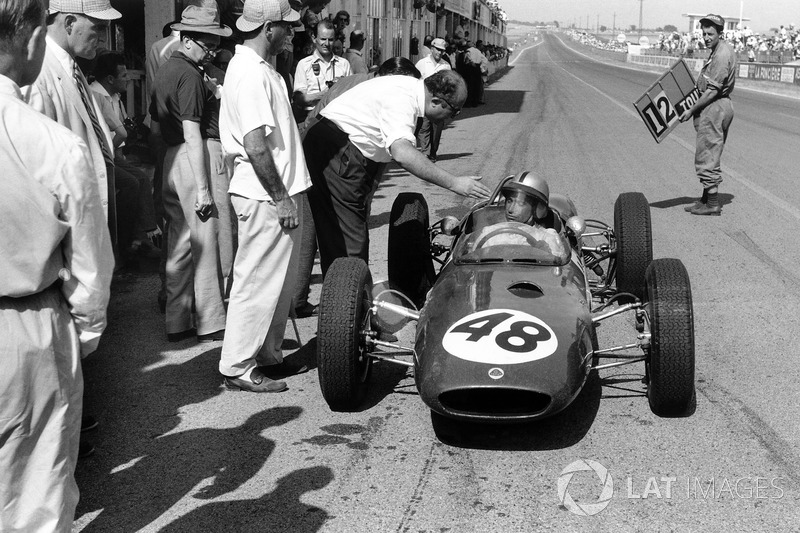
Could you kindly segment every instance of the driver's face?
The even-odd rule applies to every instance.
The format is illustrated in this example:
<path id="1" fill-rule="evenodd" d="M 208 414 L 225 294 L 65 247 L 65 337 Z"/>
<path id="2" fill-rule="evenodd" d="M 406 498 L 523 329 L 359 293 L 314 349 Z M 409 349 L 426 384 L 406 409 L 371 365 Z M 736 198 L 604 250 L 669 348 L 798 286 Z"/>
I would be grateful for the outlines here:
<path id="1" fill-rule="evenodd" d="M 505 207 L 506 217 L 507 221 L 531 224 L 533 220 L 534 205 L 526 194 L 516 191 L 506 196 Z"/>

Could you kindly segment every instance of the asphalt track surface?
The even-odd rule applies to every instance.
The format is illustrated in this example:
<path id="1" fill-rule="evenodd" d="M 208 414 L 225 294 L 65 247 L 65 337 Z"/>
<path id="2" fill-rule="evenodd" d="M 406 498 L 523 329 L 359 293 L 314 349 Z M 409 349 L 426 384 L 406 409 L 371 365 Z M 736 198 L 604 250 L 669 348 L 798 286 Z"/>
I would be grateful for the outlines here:
<path id="1" fill-rule="evenodd" d="M 800 371 L 796 362 L 800 283 L 798 265 L 800 110 L 797 100 L 742 90 L 734 91 L 735 116 L 723 160 L 722 217 L 695 217 L 682 211 L 701 191 L 693 172 L 694 131 L 690 124 L 681 125 L 659 146 L 652 140 L 631 104 L 658 75 L 597 63 L 550 38 L 522 53 L 508 73 L 487 90 L 487 105 L 467 110 L 444 132 L 439 165 L 458 174 L 481 174 L 490 185 L 506 175 L 533 168 L 548 178 L 552 190 L 570 195 L 584 216 L 613 222 L 613 203 L 621 191 L 642 191 L 651 203 L 655 257 L 681 258 L 690 273 L 694 300 L 697 358 L 697 406 L 691 417 L 659 419 L 650 412 L 642 383 L 643 364 L 600 372 L 566 411 L 540 423 L 506 427 L 468 426 L 444 443 L 434 433 L 429 412 L 417 395 L 411 375 L 404 367 L 376 363 L 368 399 L 357 413 L 331 413 L 320 395 L 316 369 L 288 379 L 288 392 L 262 395 L 222 391 L 216 369 L 221 344 L 167 343 L 155 301 L 159 278 L 154 273 L 131 273 L 116 277 L 109 326 L 98 353 L 85 362 L 88 409 L 102 424 L 90 437 L 99 452 L 79 464 L 77 476 L 82 493 L 74 530 L 87 532 L 168 531 L 412 532 L 557 531 L 794 531 L 800 530 L 800 432 L 798 425 Z M 386 235 L 391 203 L 400 191 L 425 193 L 433 218 L 464 214 L 469 202 L 392 168 L 375 197 L 371 220 L 371 266 L 374 279 L 386 279 Z M 557 481 L 564 468 L 580 458 L 601 463 L 613 480 L 613 497 L 601 513 L 582 517 L 567 511 L 558 498 Z M 597 503 L 603 485 L 593 472 L 577 472 L 567 488 L 578 503 Z M 298 320 L 301 345 L 287 340 L 287 356 L 313 361 L 317 319 Z M 628 341 L 634 329 L 625 318 L 601 329 L 600 346 Z M 399 333 L 401 344 L 413 342 L 412 325 Z M 321 286 L 316 278 L 312 298 L 315 302 Z"/>

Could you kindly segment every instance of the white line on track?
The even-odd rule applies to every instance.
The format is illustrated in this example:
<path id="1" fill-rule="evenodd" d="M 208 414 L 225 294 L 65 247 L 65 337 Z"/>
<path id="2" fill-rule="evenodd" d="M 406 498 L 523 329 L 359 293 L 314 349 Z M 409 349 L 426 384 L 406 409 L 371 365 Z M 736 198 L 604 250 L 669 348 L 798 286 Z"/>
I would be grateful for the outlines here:
<path id="1" fill-rule="evenodd" d="M 748 189 L 767 200 L 775 206 L 782 209 L 798 220 L 800 220 L 800 209 L 782 199 L 751 180 L 742 176 L 728 167 L 727 166 L 724 174 Z M 638 114 L 631 109 L 632 104 L 625 104 L 617 100 L 596 87 L 568 71 L 560 64 L 552 60 L 548 52 L 548 57 L 552 63 L 569 75 L 597 92 L 622 109 L 625 113 L 634 118 L 637 122 L 641 120 Z M 674 135 L 670 135 L 667 139 L 677 144 L 693 154 L 695 151 L 695 146 Z M 597 61 L 588 56 L 584 56 L 594 61 Z"/>
<path id="2" fill-rule="evenodd" d="M 512 59 L 508 64 L 509 66 L 513 66 L 525 51 L 529 50 L 543 44 L 544 41 L 542 37 L 542 41 L 541 41 L 534 45 L 525 48 L 519 51 L 518 55 L 513 58 Z"/>

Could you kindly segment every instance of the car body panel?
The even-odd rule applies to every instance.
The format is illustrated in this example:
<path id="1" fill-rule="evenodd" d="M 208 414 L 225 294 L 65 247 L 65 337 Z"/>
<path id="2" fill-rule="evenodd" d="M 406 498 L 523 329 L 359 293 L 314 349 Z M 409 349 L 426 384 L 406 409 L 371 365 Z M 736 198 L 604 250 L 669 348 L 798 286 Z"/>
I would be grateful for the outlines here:
<path id="1" fill-rule="evenodd" d="M 432 410 L 452 418 L 494 421 L 518 421 L 547 417 L 563 409 L 579 394 L 587 378 L 592 346 L 591 301 L 584 270 L 577 253 L 573 253 L 571 259 L 563 266 L 501 263 L 456 264 L 447 262 L 428 296 L 417 326 L 415 372 L 416 383 L 422 399 Z M 501 344 L 509 349 L 498 348 Z"/>

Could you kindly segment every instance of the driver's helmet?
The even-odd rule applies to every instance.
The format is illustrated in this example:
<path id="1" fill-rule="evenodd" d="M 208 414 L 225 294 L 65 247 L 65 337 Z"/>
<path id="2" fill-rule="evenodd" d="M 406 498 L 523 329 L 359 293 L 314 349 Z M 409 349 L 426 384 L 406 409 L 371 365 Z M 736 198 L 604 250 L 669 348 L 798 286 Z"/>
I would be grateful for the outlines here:
<path id="1" fill-rule="evenodd" d="M 505 183 L 502 189 L 502 193 L 507 196 L 513 191 L 520 191 L 526 194 L 531 200 L 533 205 L 543 204 L 545 208 L 549 206 L 549 187 L 545 179 L 537 175 L 531 171 L 524 171 Z"/>

